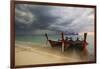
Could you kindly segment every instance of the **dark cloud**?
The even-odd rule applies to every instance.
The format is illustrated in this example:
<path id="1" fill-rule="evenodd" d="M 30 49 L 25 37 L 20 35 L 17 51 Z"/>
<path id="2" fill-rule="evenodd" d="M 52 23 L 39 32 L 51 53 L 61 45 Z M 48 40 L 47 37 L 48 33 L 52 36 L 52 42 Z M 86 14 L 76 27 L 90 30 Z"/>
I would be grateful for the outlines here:
<path id="1" fill-rule="evenodd" d="M 95 31 L 93 30 L 94 22 L 94 9 L 90 8 L 80 8 L 68 7 L 64 7 L 50 6 L 36 5 L 20 4 L 16 4 L 15 14 L 16 14 L 15 16 L 16 34 L 32 34 L 34 33 L 41 34 L 41 32 L 46 31 L 48 33 L 53 33 L 58 31 L 59 32 L 63 31 L 64 32 L 86 32 L 84 31 L 88 32 Z"/>

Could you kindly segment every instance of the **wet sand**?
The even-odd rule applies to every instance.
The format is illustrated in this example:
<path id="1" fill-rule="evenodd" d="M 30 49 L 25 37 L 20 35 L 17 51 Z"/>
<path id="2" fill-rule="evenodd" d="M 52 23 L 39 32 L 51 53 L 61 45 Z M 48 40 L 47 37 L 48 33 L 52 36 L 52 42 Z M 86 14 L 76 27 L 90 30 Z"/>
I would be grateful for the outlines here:
<path id="1" fill-rule="evenodd" d="M 30 43 L 18 42 L 20 43 L 16 42 L 15 47 L 15 64 L 16 66 L 25 65 L 31 65 L 42 64 L 46 64 L 59 63 L 63 63 L 78 62 L 82 62 L 89 61 L 88 55 L 85 53 L 84 55 L 84 52 L 79 52 L 78 50 L 78 52 L 74 50 L 62 52 L 61 49 L 62 48 L 52 48 L 45 45 L 40 45 L 40 46 L 36 44 Z"/>

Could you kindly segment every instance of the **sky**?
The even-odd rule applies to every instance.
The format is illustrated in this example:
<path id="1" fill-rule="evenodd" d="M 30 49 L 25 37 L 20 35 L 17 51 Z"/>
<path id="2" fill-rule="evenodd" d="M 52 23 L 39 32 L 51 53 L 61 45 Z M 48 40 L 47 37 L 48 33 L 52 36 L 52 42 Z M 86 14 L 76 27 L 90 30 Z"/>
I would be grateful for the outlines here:
<path id="1" fill-rule="evenodd" d="M 15 11 L 15 25 L 16 35 L 24 35 L 39 34 L 45 34 L 43 33 L 53 34 L 61 32 L 67 33 L 65 32 L 73 32 L 77 33 L 86 32 L 94 32 L 94 10 L 93 8 L 89 8 L 75 7 L 71 7 L 57 6 L 41 5 L 24 4 L 23 4 L 16 4 Z"/>

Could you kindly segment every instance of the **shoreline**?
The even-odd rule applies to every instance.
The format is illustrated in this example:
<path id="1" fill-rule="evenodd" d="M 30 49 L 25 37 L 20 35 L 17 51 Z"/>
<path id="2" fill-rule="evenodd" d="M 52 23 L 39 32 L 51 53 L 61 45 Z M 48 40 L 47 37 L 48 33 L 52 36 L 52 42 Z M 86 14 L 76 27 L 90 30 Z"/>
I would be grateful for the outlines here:
<path id="1" fill-rule="evenodd" d="M 76 51 L 66 52 L 66 51 L 63 53 L 62 53 L 60 48 L 54 48 L 44 45 L 39 46 L 33 43 L 29 42 L 28 43 L 24 42 L 15 42 L 15 64 L 16 66 L 21 65 L 31 65 L 40 64 L 44 64 L 59 63 L 66 63 L 75 62 L 79 62 L 90 61 L 87 56 L 81 55 L 84 53 L 80 53 L 80 54 L 79 56 L 79 52 L 78 55 Z"/>

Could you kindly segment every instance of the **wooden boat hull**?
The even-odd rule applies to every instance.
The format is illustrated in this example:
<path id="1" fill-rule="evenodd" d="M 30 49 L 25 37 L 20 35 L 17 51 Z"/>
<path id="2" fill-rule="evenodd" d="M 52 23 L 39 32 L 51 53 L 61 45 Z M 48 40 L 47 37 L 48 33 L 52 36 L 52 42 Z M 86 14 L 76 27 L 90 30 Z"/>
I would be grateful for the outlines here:
<path id="1" fill-rule="evenodd" d="M 62 46 L 62 42 L 58 41 L 60 42 L 56 41 L 48 40 L 52 48 L 53 47 L 61 47 Z"/>
<path id="2" fill-rule="evenodd" d="M 73 49 L 71 48 L 76 49 L 82 50 L 84 48 L 84 44 L 83 41 L 64 41 L 64 48 L 66 49 L 68 48 Z M 62 43 L 63 42 L 59 41 L 48 40 L 52 48 L 53 47 L 62 47 Z"/>

